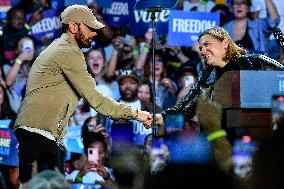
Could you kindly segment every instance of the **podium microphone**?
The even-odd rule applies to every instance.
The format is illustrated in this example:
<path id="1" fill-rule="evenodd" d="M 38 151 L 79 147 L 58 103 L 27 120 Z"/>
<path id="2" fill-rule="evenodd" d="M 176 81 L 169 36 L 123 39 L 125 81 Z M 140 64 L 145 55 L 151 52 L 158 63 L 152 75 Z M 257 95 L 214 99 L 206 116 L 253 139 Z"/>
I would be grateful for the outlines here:
<path id="1" fill-rule="evenodd" d="M 272 32 L 276 40 L 277 44 L 279 44 L 282 48 L 283 50 L 284 48 L 284 35 L 279 28 L 274 28 Z"/>

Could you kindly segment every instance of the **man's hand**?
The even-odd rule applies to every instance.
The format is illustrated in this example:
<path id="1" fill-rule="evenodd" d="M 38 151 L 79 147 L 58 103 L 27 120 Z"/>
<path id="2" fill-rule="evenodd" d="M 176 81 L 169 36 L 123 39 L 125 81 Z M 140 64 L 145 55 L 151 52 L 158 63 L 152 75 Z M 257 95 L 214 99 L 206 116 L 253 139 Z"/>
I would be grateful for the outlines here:
<path id="1" fill-rule="evenodd" d="M 134 110 L 135 112 L 133 117 L 144 124 L 144 127 L 147 129 L 151 127 L 152 119 L 153 119 L 151 114 L 149 112 L 143 111 L 138 110 L 136 113 L 136 110 Z"/>

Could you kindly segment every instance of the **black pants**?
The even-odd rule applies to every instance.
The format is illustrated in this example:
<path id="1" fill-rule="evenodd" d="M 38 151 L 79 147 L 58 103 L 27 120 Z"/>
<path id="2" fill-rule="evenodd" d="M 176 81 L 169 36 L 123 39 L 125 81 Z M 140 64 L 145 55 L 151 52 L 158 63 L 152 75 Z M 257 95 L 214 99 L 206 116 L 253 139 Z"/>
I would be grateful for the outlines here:
<path id="1" fill-rule="evenodd" d="M 65 151 L 62 146 L 58 146 L 56 142 L 49 139 L 39 134 L 32 132 L 30 132 L 24 129 L 16 129 L 15 134 L 19 143 L 19 171 L 20 183 L 24 183 L 30 180 L 32 176 L 32 171 L 40 172 L 45 169 L 53 169 L 53 171 L 56 166 L 60 171 L 62 173 L 64 173 L 64 165 Z M 37 169 L 34 171 L 33 167 L 37 161 Z"/>

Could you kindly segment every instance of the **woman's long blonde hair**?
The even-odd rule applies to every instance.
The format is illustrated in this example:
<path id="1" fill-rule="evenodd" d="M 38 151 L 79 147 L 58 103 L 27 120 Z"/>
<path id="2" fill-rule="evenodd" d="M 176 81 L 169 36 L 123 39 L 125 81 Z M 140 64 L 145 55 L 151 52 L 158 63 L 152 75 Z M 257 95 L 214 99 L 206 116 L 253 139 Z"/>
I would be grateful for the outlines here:
<path id="1" fill-rule="evenodd" d="M 209 34 L 214 37 L 220 41 L 222 41 L 225 39 L 227 39 L 229 42 L 228 46 L 226 50 L 226 52 L 223 58 L 224 61 L 226 62 L 230 60 L 234 57 L 242 55 L 247 54 L 247 51 L 241 47 L 234 43 L 229 34 L 224 28 L 220 27 L 215 27 L 208 29 L 202 32 L 203 33 L 199 36 L 198 41 L 200 41 L 201 37 L 207 34 Z"/>

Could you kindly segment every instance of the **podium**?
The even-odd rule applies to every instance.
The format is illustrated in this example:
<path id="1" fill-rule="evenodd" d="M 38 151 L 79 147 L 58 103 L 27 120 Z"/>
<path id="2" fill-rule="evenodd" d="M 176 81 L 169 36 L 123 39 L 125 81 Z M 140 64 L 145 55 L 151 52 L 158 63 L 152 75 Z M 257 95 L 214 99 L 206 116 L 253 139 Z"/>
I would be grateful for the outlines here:
<path id="1" fill-rule="evenodd" d="M 259 138 L 265 137 L 270 133 L 271 121 L 271 103 L 272 95 L 276 94 L 279 95 L 284 95 L 284 71 L 232 71 L 224 73 L 222 77 L 214 84 L 213 101 L 215 101 L 221 105 L 223 109 L 222 127 L 226 129 L 241 127 L 245 127 L 249 129 L 252 134 Z"/>

